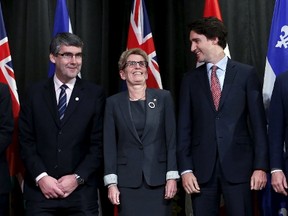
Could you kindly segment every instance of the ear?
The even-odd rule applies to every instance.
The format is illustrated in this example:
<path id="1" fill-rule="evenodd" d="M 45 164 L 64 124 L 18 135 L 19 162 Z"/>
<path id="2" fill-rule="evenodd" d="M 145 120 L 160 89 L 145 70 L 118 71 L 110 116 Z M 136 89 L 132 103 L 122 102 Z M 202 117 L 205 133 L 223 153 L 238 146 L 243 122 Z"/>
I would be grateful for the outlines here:
<path id="1" fill-rule="evenodd" d="M 148 70 L 147 70 L 144 77 L 145 77 L 145 80 L 149 79 L 148 78 Z"/>
<path id="2" fill-rule="evenodd" d="M 218 37 L 216 37 L 212 39 L 212 41 L 213 45 L 217 45 L 219 41 Z"/>
<path id="3" fill-rule="evenodd" d="M 53 54 L 49 54 L 49 58 L 52 63 L 55 63 L 55 56 Z"/>
<path id="4" fill-rule="evenodd" d="M 126 80 L 126 78 L 124 70 L 120 70 L 119 73 L 120 77 L 122 80 Z"/>

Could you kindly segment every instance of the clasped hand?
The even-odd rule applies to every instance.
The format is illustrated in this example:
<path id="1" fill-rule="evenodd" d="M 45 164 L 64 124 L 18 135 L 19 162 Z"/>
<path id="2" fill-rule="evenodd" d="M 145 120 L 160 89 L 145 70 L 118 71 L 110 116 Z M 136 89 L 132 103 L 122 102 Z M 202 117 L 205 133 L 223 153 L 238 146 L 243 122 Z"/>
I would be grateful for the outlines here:
<path id="1" fill-rule="evenodd" d="M 65 198 L 69 196 L 77 187 L 78 185 L 76 180 L 74 174 L 70 174 L 72 175 L 67 175 L 62 177 L 58 180 L 50 176 L 45 176 L 39 180 L 38 185 L 44 195 L 47 199 L 60 198 Z"/>

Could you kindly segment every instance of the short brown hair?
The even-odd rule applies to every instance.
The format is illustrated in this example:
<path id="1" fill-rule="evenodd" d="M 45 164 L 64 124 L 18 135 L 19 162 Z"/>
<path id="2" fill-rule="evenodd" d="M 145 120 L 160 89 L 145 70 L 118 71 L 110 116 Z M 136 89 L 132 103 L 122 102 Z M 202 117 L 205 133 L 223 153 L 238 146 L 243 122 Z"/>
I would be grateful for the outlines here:
<path id="1" fill-rule="evenodd" d="M 131 49 L 124 51 L 121 55 L 118 62 L 118 66 L 119 70 L 123 70 L 125 67 L 128 57 L 132 54 L 141 55 L 147 63 L 148 61 L 148 56 L 146 52 L 140 48 L 131 48 Z"/>

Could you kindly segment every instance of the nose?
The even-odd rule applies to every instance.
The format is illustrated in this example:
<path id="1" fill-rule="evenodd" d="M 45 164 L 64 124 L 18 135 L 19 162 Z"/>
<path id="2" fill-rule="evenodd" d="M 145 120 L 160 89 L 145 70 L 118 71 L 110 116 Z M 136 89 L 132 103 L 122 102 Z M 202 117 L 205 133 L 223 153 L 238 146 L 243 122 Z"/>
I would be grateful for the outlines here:
<path id="1" fill-rule="evenodd" d="M 76 56 L 74 54 L 70 60 L 70 62 L 75 63 L 77 62 Z"/>
<path id="2" fill-rule="evenodd" d="M 193 53 L 196 49 L 196 45 L 193 41 L 191 44 L 191 48 L 190 48 Z"/>

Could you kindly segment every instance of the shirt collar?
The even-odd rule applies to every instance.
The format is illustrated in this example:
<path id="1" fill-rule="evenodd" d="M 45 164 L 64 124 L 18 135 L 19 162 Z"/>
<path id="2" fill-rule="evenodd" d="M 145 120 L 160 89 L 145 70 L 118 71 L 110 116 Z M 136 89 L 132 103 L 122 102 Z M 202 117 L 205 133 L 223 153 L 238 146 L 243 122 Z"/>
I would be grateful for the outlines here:
<path id="1" fill-rule="evenodd" d="M 225 55 L 220 61 L 215 64 L 216 65 L 218 68 L 219 69 L 223 71 L 227 71 L 226 70 L 228 59 L 229 58 Z M 210 71 L 211 68 L 214 64 L 210 63 L 207 63 L 206 65 L 207 71 Z"/>
<path id="2" fill-rule="evenodd" d="M 55 88 L 57 90 L 64 84 L 65 84 L 69 87 L 68 88 L 72 90 L 76 82 L 76 78 L 71 79 L 70 81 L 66 83 L 62 83 L 57 77 L 55 73 L 53 78 L 54 82 Z"/>

